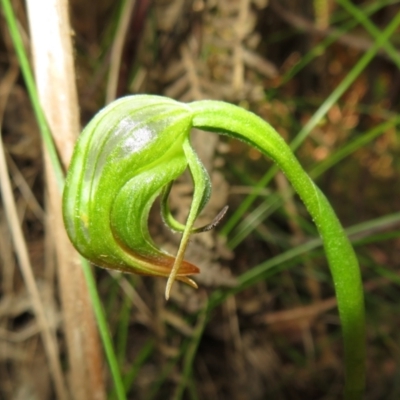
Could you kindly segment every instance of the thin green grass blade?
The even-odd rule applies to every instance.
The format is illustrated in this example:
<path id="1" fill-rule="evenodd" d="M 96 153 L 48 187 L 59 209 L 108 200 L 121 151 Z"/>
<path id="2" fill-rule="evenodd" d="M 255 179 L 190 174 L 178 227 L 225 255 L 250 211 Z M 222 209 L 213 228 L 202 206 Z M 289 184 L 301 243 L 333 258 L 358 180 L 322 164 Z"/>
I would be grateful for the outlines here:
<path id="1" fill-rule="evenodd" d="M 286 263 L 291 262 L 299 256 L 317 249 L 322 246 L 322 240 L 318 237 L 303 244 L 291 249 L 272 258 L 250 269 L 238 277 L 239 284 L 235 287 L 227 291 L 219 290 L 215 291 L 210 297 L 209 302 L 209 306 L 211 310 L 222 303 L 228 297 L 242 291 L 256 283 L 264 279 L 271 274 L 271 270 L 280 271 Z M 390 228 L 400 223 L 400 212 L 398 212 L 365 222 L 349 227 L 344 230 L 353 245 L 361 245 L 364 243 L 363 239 L 370 236 L 377 231 Z"/>
<path id="2" fill-rule="evenodd" d="M 49 127 L 42 109 L 40 103 L 35 83 L 26 52 L 18 28 L 16 19 L 9 0 L 1 0 L 1 3 L 9 31 L 11 36 L 21 69 L 30 99 L 40 130 L 41 136 L 52 163 L 54 171 L 60 191 L 62 191 L 64 184 L 64 176 L 62 168 Z"/>
<path id="3" fill-rule="evenodd" d="M 350 86 L 367 66 L 371 61 L 381 47 L 396 30 L 400 22 L 400 13 L 397 13 L 373 45 L 362 57 L 338 86 L 325 100 L 307 123 L 300 131 L 290 145 L 291 149 L 294 151 L 299 147 L 311 132 L 318 124 L 330 109 L 339 99 Z M 232 230 L 257 197 L 259 188 L 268 184 L 277 171 L 277 167 L 272 167 L 262 178 L 252 194 L 246 198 L 233 214 L 221 230 L 221 235 L 227 236 Z"/>
<path id="4" fill-rule="evenodd" d="M 227 243 L 228 247 L 232 250 L 236 248 L 249 234 L 267 218 L 275 212 L 282 204 L 284 199 L 280 193 L 274 193 L 259 205 L 247 216 L 241 221 L 233 235 L 228 239 Z M 290 188 L 287 192 L 287 196 L 290 197 L 295 192 Z"/>
<path id="5" fill-rule="evenodd" d="M 121 374 L 116 355 L 114 350 L 103 307 L 97 289 L 95 278 L 90 265 L 88 261 L 82 257 L 80 257 L 83 271 L 88 287 L 89 293 L 93 306 L 94 311 L 103 345 L 110 369 L 117 395 L 118 400 L 126 400 L 126 396 Z"/>
<path id="6" fill-rule="evenodd" d="M 380 39 L 382 33 L 371 21 L 361 9 L 357 7 L 348 0 L 337 0 L 337 2 L 351 14 L 355 17 L 356 20 L 360 22 L 376 41 Z M 389 40 L 382 42 L 382 47 L 387 53 L 392 60 L 395 65 L 400 69 L 400 54 L 397 49 L 393 46 Z"/>
<path id="7" fill-rule="evenodd" d="M 363 260 L 365 265 L 369 268 L 373 270 L 376 274 L 389 280 L 394 284 L 398 286 L 400 286 L 400 276 L 396 273 L 395 273 L 384 266 L 371 262 L 366 262 L 366 260 Z"/>
<path id="8" fill-rule="evenodd" d="M 340 149 L 325 160 L 321 162 L 317 165 L 311 169 L 309 173 L 312 178 L 316 178 L 320 176 L 330 168 L 335 165 L 349 155 L 353 153 L 360 148 L 366 145 L 378 137 L 386 132 L 390 129 L 400 124 L 400 116 L 397 117 L 376 126 L 361 136 L 357 138 Z"/>
<path id="9" fill-rule="evenodd" d="M 325 38 L 302 57 L 302 59 L 285 73 L 282 78 L 281 86 L 288 82 L 298 73 L 313 60 L 325 52 L 329 46 L 336 42 L 339 37 L 357 26 L 360 22 L 356 19 L 351 19 L 351 20 L 343 23 L 343 26 L 339 27 L 333 34 Z M 399 0 L 392 0 L 388 1 L 377 1 L 366 5 L 362 12 L 367 17 L 371 15 L 388 5 L 394 4 L 399 2 Z M 339 21 L 337 20 L 343 19 L 344 13 L 343 14 L 341 19 L 338 14 L 337 18 L 332 17 L 332 23 Z"/>
<path id="10" fill-rule="evenodd" d="M 49 154 L 57 180 L 61 192 L 64 185 L 64 175 L 50 131 L 45 116 L 41 107 L 33 76 L 18 28 L 16 19 L 9 0 L 0 0 L 9 30 L 17 55 L 31 101 L 40 130 L 45 147 Z M 111 372 L 118 395 L 119 400 L 126 400 L 123 383 L 121 376 L 107 325 L 105 316 L 97 290 L 95 280 L 89 264 L 85 259 L 81 258 L 82 267 L 90 295 L 103 344 L 110 367 Z"/>
<path id="11" fill-rule="evenodd" d="M 147 341 L 135 358 L 135 360 L 130 369 L 127 373 L 124 378 L 124 383 L 126 392 L 128 393 L 132 387 L 133 384 L 142 366 L 146 361 L 153 353 L 155 348 L 155 344 L 152 339 Z"/>
<path id="12" fill-rule="evenodd" d="M 188 385 L 192 374 L 193 365 L 196 354 L 205 328 L 208 320 L 207 316 L 208 312 L 208 305 L 207 303 L 201 312 L 200 312 L 195 330 L 192 337 L 189 341 L 187 349 L 184 354 L 183 365 L 183 373 L 178 386 L 173 397 L 174 400 L 178 400 L 182 399 L 185 389 Z"/>
<path id="13" fill-rule="evenodd" d="M 299 260 L 298 258 L 307 253 L 310 258 L 320 254 L 322 256 L 324 252 L 315 253 L 322 245 L 321 239 L 317 238 L 304 244 L 289 250 L 247 271 L 238 278 L 239 282 L 238 286 L 228 291 L 219 290 L 214 292 L 210 297 L 209 302 L 209 309 L 210 311 L 225 301 L 227 297 L 238 293 L 262 280 L 284 270 L 293 266 L 298 265 Z M 370 238 L 369 243 L 374 239 L 380 241 L 384 239 L 386 234 L 380 234 L 373 236 L 372 234 L 377 231 L 390 228 L 400 223 L 400 213 L 395 213 L 350 227 L 344 230 L 354 245 L 362 245 L 366 242 L 362 238 Z M 391 233 L 388 238 L 398 237 L 400 231 L 396 231 Z"/>
<path id="14" fill-rule="evenodd" d="M 130 316 L 132 308 L 132 300 L 128 297 L 124 297 L 123 302 L 121 309 L 119 313 L 118 322 L 116 341 L 116 350 L 118 362 L 122 366 L 125 360 L 128 341 L 128 333 L 130 320 Z"/>
<path id="15" fill-rule="evenodd" d="M 200 400 L 200 399 L 197 392 L 196 386 L 195 377 L 191 376 L 190 380 L 188 384 L 188 392 L 190 399 L 191 400 Z"/>
<path id="16" fill-rule="evenodd" d="M 279 209 L 283 202 L 284 198 L 289 197 L 293 194 L 293 190 L 289 187 L 283 198 L 281 193 L 274 193 L 269 196 L 238 224 L 233 236 L 228 239 L 227 244 L 230 249 L 234 249 L 255 229 L 267 218 Z M 376 126 L 361 136 L 346 145 L 310 170 L 309 174 L 314 180 L 346 157 L 386 132 L 387 130 L 400 124 L 400 115 L 390 120 Z"/>
<path id="17" fill-rule="evenodd" d="M 225 301 L 229 296 L 237 294 L 260 281 L 272 276 L 282 271 L 298 265 L 301 256 L 307 253 L 308 257 L 312 259 L 318 256 L 323 256 L 322 245 L 322 240 L 317 238 L 277 256 L 247 271 L 238 277 L 239 283 L 236 287 L 229 290 L 216 290 L 210 297 L 208 304 L 207 318 L 209 320 L 212 310 Z M 356 246 L 361 246 L 365 243 L 362 238 L 365 237 L 370 238 L 367 243 L 371 243 L 374 238 L 378 241 L 385 240 L 387 234 L 378 234 L 372 237 L 371 232 L 378 230 L 387 229 L 400 223 L 400 213 L 396 213 L 347 228 L 345 231 L 349 236 L 352 243 Z M 382 267 L 375 269 L 378 274 L 391 280 L 396 284 L 400 284 L 400 280 L 397 275 Z M 390 239 L 395 238 L 400 236 L 400 232 L 398 229 L 386 238 Z"/>
<path id="18" fill-rule="evenodd" d="M 170 360 L 163 364 L 164 365 L 161 372 L 156 381 L 152 383 L 152 386 L 149 394 L 146 398 L 146 400 L 151 400 L 155 399 L 165 381 L 170 375 L 174 367 L 175 367 L 187 350 L 189 343 L 190 342 L 186 341 L 181 344 L 179 350 L 179 354 L 172 358 Z"/>
<path id="19" fill-rule="evenodd" d="M 356 246 L 362 246 L 373 243 L 375 244 L 380 242 L 384 242 L 389 240 L 396 239 L 400 237 L 400 230 L 396 230 L 388 232 L 382 233 L 381 233 L 374 235 L 370 235 L 362 239 L 356 240 L 352 243 Z"/>

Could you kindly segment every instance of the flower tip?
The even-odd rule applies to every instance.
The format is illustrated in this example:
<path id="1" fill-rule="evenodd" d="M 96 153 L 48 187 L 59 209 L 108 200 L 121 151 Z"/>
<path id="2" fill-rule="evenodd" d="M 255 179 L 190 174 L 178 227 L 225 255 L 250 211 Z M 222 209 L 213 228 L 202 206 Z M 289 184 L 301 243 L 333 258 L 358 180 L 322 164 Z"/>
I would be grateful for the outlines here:
<path id="1" fill-rule="evenodd" d="M 170 291 L 171 293 L 172 286 L 175 280 L 175 275 L 171 273 L 171 274 L 168 278 L 165 291 L 165 295 L 166 301 L 168 301 L 170 296 Z"/>
<path id="2" fill-rule="evenodd" d="M 190 278 L 186 276 L 177 276 L 176 279 L 177 280 L 181 281 L 195 289 L 198 289 L 198 286 L 196 282 Z M 165 297 L 168 302 L 170 295 L 170 294 L 174 280 L 175 280 L 173 277 L 169 276 L 166 287 L 165 293 Z"/>

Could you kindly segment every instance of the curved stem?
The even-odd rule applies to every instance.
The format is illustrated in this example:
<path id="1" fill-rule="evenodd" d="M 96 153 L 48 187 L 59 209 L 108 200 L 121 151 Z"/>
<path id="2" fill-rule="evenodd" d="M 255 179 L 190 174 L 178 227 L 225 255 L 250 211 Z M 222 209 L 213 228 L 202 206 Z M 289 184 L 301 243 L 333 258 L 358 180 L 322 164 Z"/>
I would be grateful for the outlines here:
<path id="1" fill-rule="evenodd" d="M 361 399 L 363 394 L 365 382 L 365 326 L 364 303 L 361 277 L 357 259 L 353 249 L 343 229 L 327 199 L 304 171 L 288 146 L 276 131 L 262 119 L 251 113 L 239 107 L 216 101 L 199 101 L 189 104 L 193 112 L 193 126 L 202 129 L 222 133 L 241 140 L 255 147 L 275 161 L 289 179 L 310 213 L 317 227 L 323 242 L 334 283 L 343 333 L 345 353 L 346 380 L 345 399 Z"/>

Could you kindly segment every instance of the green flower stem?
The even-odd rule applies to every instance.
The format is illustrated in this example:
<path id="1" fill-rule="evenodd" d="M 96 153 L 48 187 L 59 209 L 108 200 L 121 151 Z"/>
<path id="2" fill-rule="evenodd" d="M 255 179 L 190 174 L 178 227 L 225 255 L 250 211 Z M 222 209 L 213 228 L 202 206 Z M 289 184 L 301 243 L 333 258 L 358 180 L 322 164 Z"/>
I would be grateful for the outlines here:
<path id="1" fill-rule="evenodd" d="M 192 127 L 228 135 L 244 141 L 269 156 L 286 175 L 310 212 L 322 238 L 334 281 L 340 317 L 343 325 L 346 377 L 346 399 L 360 399 L 363 393 L 365 378 L 365 328 L 362 284 L 357 260 L 350 242 L 326 198 L 300 166 L 291 149 L 273 128 L 259 117 L 239 107 L 221 102 L 208 100 L 185 104 L 164 97 L 147 95 L 126 96 L 110 104 L 95 116 L 82 133 L 75 148 L 63 195 L 63 209 L 65 226 L 71 240 L 82 255 L 103 267 L 129 272 L 164 277 L 168 277 L 166 292 L 167 299 L 174 279 L 196 286 L 188 276 L 198 272 L 198 268 L 184 260 L 184 254 L 190 235 L 199 231 L 192 226 L 209 199 L 211 184 L 207 172 L 190 144 L 189 134 Z M 162 194 L 162 212 L 165 223 L 172 229 L 183 233 L 177 256 L 169 255 L 155 245 L 148 230 L 148 215 L 155 198 Z M 193 200 L 185 226 L 175 221 L 168 207 L 168 195 L 171 184 L 187 168 L 191 171 L 194 186 Z"/>
<path id="2" fill-rule="evenodd" d="M 204 130 L 215 131 L 237 138 L 258 149 L 274 160 L 286 175 L 303 201 L 312 217 L 321 235 L 334 282 L 343 332 L 345 352 L 346 376 L 346 399 L 362 399 L 365 382 L 365 324 L 364 305 L 362 283 L 357 259 L 350 243 L 328 201 L 304 171 L 290 149 L 273 128 L 260 118 L 240 108 L 217 101 L 200 101 L 189 105 L 193 113 L 193 126 Z"/>

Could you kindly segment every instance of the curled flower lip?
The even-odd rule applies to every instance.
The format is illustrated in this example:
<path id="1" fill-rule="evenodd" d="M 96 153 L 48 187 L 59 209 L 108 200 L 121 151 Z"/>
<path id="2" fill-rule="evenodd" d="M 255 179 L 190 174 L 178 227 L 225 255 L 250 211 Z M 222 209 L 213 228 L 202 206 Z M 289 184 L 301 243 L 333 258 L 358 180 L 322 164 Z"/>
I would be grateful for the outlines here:
<path id="1" fill-rule="evenodd" d="M 177 258 L 167 254 L 161 254 L 156 257 L 150 257 L 146 258 L 141 256 L 135 255 L 130 251 L 131 256 L 136 264 L 141 266 L 141 270 L 137 269 L 135 271 L 136 274 L 148 276 L 169 277 L 176 259 Z M 188 284 L 193 287 L 197 288 L 197 284 L 187 276 L 197 274 L 200 272 L 199 268 L 193 264 L 183 259 L 175 279 Z M 107 255 L 100 255 L 96 258 L 92 258 L 92 262 L 101 267 L 127 273 L 132 273 L 132 268 L 127 266 L 123 263 L 118 264 L 108 261 Z"/>

